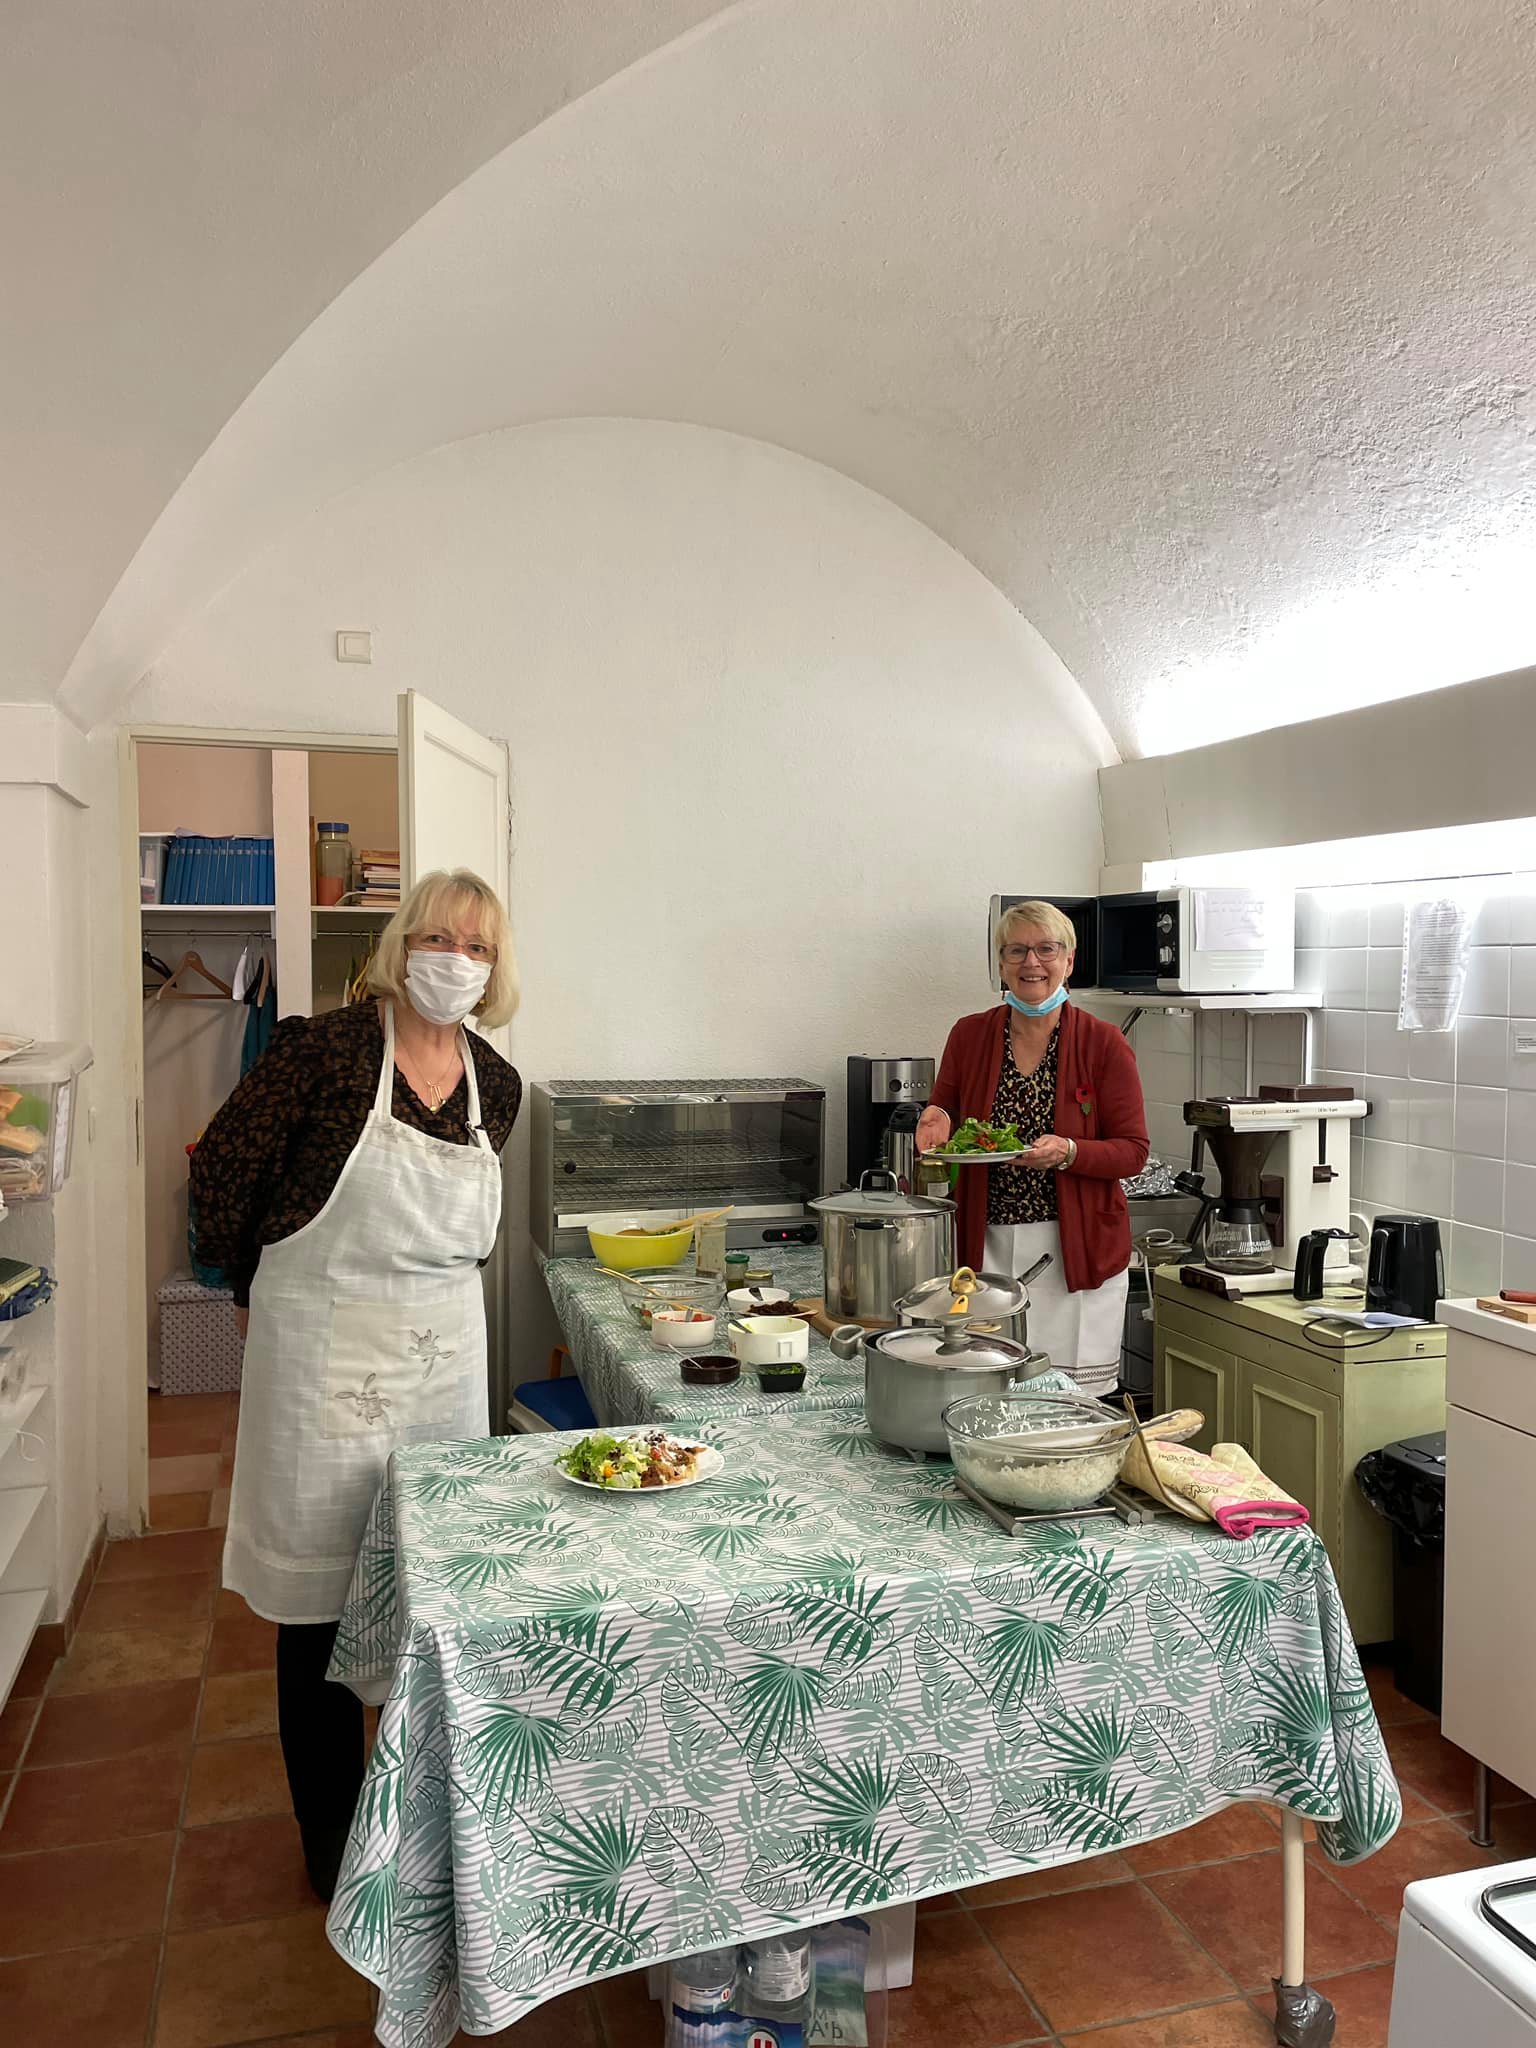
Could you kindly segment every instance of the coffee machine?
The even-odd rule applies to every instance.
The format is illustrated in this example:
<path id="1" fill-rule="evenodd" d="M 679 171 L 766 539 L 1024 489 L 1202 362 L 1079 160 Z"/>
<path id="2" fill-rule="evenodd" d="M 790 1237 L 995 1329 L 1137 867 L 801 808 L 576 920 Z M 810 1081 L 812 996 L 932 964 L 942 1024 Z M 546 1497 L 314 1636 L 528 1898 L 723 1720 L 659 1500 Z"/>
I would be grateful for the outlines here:
<path id="1" fill-rule="evenodd" d="M 1339 1089 L 1298 1087 L 1261 1089 L 1257 1097 L 1214 1097 L 1185 1103 L 1184 1120 L 1197 1133 L 1187 1192 L 1199 1192 L 1206 1203 L 1202 1256 L 1181 1270 L 1185 1284 L 1234 1299 L 1248 1294 L 1292 1291 L 1302 1243 L 1311 1233 L 1333 1231 L 1325 1256 L 1325 1280 L 1335 1285 L 1361 1279 L 1361 1268 L 1349 1259 L 1349 1140 L 1352 1123 L 1370 1113 L 1368 1104 Z M 1220 1196 L 1205 1196 L 1199 1168 L 1203 1150 L 1209 1151 L 1220 1175 Z"/>
<path id="2" fill-rule="evenodd" d="M 911 1186 L 915 1165 L 915 1132 L 918 1118 L 930 1099 L 936 1073 L 932 1058 L 849 1056 L 847 1062 L 847 1184 L 857 1186 L 861 1174 L 872 1167 L 887 1166 Z"/>

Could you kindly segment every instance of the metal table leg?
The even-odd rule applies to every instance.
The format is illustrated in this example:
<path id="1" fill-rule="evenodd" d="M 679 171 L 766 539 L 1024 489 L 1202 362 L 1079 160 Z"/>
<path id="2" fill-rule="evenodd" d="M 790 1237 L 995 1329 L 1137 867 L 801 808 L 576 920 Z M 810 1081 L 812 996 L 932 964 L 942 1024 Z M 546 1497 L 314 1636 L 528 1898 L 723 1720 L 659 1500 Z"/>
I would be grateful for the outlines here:
<path id="1" fill-rule="evenodd" d="M 1276 2002 L 1275 2038 L 1279 2048 L 1329 2048 L 1335 2037 L 1335 2012 L 1330 2002 L 1305 1982 L 1305 1844 L 1303 1820 L 1288 1810 L 1281 1810 L 1283 1883 L 1281 1975 L 1274 1982 Z"/>
<path id="2" fill-rule="evenodd" d="M 1472 1829 L 1469 1838 L 1474 1846 L 1489 1848 L 1494 1847 L 1491 1801 L 1491 1775 L 1486 1763 L 1475 1762 L 1474 1783 L 1474 1808 Z"/>

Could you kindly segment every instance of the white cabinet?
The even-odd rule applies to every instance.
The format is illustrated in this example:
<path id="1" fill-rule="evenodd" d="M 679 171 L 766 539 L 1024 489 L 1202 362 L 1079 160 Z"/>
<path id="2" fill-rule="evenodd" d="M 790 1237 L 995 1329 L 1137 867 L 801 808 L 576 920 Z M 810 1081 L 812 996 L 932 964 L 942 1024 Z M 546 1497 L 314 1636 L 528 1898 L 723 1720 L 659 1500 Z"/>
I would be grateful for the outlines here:
<path id="1" fill-rule="evenodd" d="M 1536 1598 L 1529 1569 L 1536 1554 L 1536 1334 L 1462 1303 L 1442 1303 L 1439 1318 L 1450 1327 L 1447 1360 L 1447 1489 L 1442 1729 L 1447 1738 L 1530 1794 L 1536 1791 Z"/>

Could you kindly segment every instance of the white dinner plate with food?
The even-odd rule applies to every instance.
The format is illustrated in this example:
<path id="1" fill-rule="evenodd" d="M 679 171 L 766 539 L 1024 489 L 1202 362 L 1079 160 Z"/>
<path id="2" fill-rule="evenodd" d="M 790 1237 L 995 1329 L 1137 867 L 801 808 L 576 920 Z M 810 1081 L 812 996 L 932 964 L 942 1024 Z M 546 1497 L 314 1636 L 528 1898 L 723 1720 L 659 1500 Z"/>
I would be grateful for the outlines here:
<path id="1" fill-rule="evenodd" d="M 716 1477 L 725 1468 L 723 1454 L 715 1447 L 653 1427 L 591 1432 L 553 1461 L 556 1472 L 570 1484 L 611 1495 L 656 1495 L 680 1490 Z"/>
<path id="2" fill-rule="evenodd" d="M 924 1160 L 933 1161 L 945 1166 L 995 1166 L 1008 1164 L 1023 1159 L 1032 1147 L 1017 1147 L 1010 1149 L 987 1151 L 982 1150 L 960 1153 L 951 1153 L 941 1150 L 926 1152 L 920 1155 Z"/>

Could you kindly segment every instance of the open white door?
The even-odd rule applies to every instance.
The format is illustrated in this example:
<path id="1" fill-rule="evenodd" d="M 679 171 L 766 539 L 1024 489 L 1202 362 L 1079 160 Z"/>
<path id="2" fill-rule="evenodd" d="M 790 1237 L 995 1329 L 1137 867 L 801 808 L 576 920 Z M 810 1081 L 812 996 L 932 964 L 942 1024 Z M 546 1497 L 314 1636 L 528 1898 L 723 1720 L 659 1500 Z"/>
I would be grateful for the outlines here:
<path id="1" fill-rule="evenodd" d="M 407 892 L 423 875 L 438 869 L 469 868 L 489 882 L 505 902 L 509 894 L 509 765 L 506 744 L 489 739 L 414 690 L 398 699 L 401 886 Z M 497 1432 L 505 1430 L 513 1375 L 507 1355 L 506 1231 L 485 1271 L 491 1426 Z M 505 1030 L 486 1034 L 505 1053 Z"/>
<path id="2" fill-rule="evenodd" d="M 481 875 L 505 898 L 508 884 L 508 759 L 505 745 L 487 738 L 413 690 L 398 699 L 402 886 L 408 890 L 424 874 L 440 868 L 467 867 Z"/>

